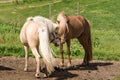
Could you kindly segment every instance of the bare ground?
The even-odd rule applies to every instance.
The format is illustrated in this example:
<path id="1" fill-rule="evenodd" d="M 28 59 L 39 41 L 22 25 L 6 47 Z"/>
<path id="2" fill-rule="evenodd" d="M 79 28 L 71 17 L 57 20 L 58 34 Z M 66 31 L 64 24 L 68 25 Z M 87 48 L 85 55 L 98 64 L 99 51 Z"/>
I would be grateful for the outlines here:
<path id="1" fill-rule="evenodd" d="M 28 72 L 25 72 L 23 71 L 24 67 L 24 58 L 12 57 L 1 57 L 0 60 L 0 80 L 113 80 L 116 76 L 120 76 L 120 62 L 112 61 L 103 61 L 93 60 L 90 64 L 89 66 L 83 66 L 81 65 L 82 61 L 81 59 L 72 59 L 72 66 L 68 68 L 69 67 L 60 67 L 60 69 L 56 69 L 56 71 L 51 74 L 50 77 L 46 78 L 35 78 L 34 74 L 35 74 L 36 63 L 34 58 L 29 58 L 29 68 Z M 57 65 L 59 64 L 60 60 L 61 59 L 56 59 L 58 63 Z M 42 67 L 42 68 L 44 67 L 43 62 L 41 59 Z M 65 62 L 65 66 L 67 62 L 67 61 L 66 59 Z"/>

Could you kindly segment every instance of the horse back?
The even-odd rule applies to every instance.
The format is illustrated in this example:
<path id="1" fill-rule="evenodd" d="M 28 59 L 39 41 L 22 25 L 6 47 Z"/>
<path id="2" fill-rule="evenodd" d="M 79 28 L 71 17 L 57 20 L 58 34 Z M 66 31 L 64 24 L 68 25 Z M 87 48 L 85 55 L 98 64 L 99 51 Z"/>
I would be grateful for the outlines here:
<path id="1" fill-rule="evenodd" d="M 82 33 L 84 30 L 84 22 L 83 24 L 84 20 L 83 22 L 83 17 L 79 16 L 69 16 L 68 21 L 68 26 L 70 31 L 70 35 L 71 33 L 72 35 L 71 34 L 72 38 L 77 37 L 79 37 Z"/>
<path id="2" fill-rule="evenodd" d="M 20 38 L 21 42 L 25 45 L 30 45 L 31 42 L 36 43 L 38 40 L 37 36 L 38 38 L 37 34 L 38 36 L 38 31 L 37 31 L 39 27 L 35 22 L 31 21 L 26 21 L 21 30 L 20 34 Z"/>

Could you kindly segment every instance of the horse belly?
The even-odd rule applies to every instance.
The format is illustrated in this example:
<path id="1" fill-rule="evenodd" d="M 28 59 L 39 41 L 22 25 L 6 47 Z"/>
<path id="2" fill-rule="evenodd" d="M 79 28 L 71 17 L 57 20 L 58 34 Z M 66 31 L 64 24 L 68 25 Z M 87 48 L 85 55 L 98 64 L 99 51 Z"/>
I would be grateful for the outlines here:
<path id="1" fill-rule="evenodd" d="M 70 34 L 72 34 L 71 38 L 75 38 L 80 36 L 83 32 L 83 28 L 82 27 L 80 28 L 72 29 L 72 33 Z"/>
<path id="2" fill-rule="evenodd" d="M 71 17 L 70 21 L 70 25 L 69 23 L 70 27 L 69 28 L 71 32 L 70 35 L 71 33 L 71 38 L 75 38 L 78 37 L 83 33 L 84 29 L 82 22 L 76 17 Z"/>
<path id="3" fill-rule="evenodd" d="M 20 41 L 21 41 L 23 45 L 28 45 L 28 43 L 27 38 L 25 33 L 25 29 L 22 29 L 20 33 Z"/>

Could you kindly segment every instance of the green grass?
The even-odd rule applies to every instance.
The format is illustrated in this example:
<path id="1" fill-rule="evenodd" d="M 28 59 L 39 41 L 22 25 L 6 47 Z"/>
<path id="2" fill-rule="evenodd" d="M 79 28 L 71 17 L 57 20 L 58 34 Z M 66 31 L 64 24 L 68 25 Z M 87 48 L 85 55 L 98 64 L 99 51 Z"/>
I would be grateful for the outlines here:
<path id="1" fill-rule="evenodd" d="M 117 77 L 112 80 L 120 80 L 120 76 Z"/>
<path id="2" fill-rule="evenodd" d="M 107 60 L 115 60 L 120 61 L 120 21 L 120 13 L 119 9 L 120 5 L 119 6 L 120 0 L 81 0 L 80 5 L 80 14 L 89 20 L 89 21 L 91 25 L 92 40 L 93 48 L 93 57 L 94 59 Z M 23 57 L 24 55 L 24 50 L 22 45 L 20 42 L 19 37 L 19 33 L 21 28 L 27 17 L 31 16 L 40 15 L 48 18 L 49 16 L 49 5 L 46 4 L 53 3 L 54 0 L 41 0 L 41 1 L 34 2 L 36 1 L 23 3 L 22 2 L 18 5 L 14 3 L 8 3 L 0 4 L 0 55 L 3 56 L 19 56 Z M 78 0 L 60 0 L 62 1 L 51 5 L 52 9 L 52 15 L 54 15 L 56 21 L 56 18 L 59 12 L 63 11 L 69 15 L 76 15 L 77 13 L 77 1 L 80 1 Z M 72 58 L 83 58 L 84 55 L 84 51 L 82 47 L 76 39 L 75 39 L 73 40 L 72 41 L 71 52 Z M 51 46 L 59 58 L 59 48 L 54 47 L 51 43 Z M 66 53 L 66 46 L 66 45 L 64 45 L 64 49 Z M 64 54 L 66 58 L 68 56 L 65 54 Z M 32 55 L 30 52 L 30 56 Z"/>
<path id="3" fill-rule="evenodd" d="M 120 53 L 119 55 L 120 44 L 119 46 L 120 36 L 119 38 L 120 34 L 118 30 L 111 29 L 113 30 L 105 30 L 101 29 L 103 30 L 94 30 L 93 39 L 94 40 L 93 43 L 93 48 L 94 58 L 99 59 L 115 60 L 120 60 Z"/>

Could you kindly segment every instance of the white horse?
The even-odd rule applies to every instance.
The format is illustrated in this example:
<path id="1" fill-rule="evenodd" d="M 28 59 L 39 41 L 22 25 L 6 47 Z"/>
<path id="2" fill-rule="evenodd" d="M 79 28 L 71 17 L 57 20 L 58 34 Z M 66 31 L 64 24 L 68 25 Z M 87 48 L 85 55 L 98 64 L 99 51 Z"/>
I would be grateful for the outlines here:
<path id="1" fill-rule="evenodd" d="M 54 52 L 50 49 L 49 42 L 55 43 L 53 44 L 55 45 L 59 45 L 59 39 L 58 41 L 57 37 L 54 32 L 55 32 L 55 30 L 57 26 L 57 25 L 50 20 L 46 18 L 39 16 L 35 16 L 37 17 L 29 17 L 23 26 L 20 33 L 20 39 L 23 45 L 24 45 L 25 53 L 25 66 L 24 71 L 27 71 L 28 69 L 28 50 L 30 46 L 32 52 L 35 57 L 37 63 L 36 72 L 35 76 L 38 77 L 40 77 L 40 58 L 39 60 L 40 56 L 39 53 L 41 53 L 41 57 L 42 56 L 47 68 L 47 70 L 49 74 L 53 71 L 54 71 L 55 61 L 55 60 L 52 54 Z"/>

